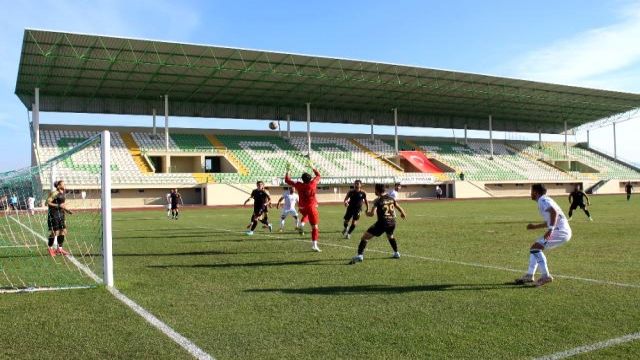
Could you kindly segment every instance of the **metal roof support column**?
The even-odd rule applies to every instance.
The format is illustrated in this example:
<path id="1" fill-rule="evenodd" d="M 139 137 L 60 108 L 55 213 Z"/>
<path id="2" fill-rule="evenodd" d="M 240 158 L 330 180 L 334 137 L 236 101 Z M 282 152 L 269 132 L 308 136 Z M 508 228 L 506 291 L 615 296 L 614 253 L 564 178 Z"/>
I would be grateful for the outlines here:
<path id="1" fill-rule="evenodd" d="M 617 147 L 616 128 L 616 124 L 617 123 L 613 122 L 613 143 L 614 155 L 614 159 L 618 160 L 617 155 Z"/>
<path id="2" fill-rule="evenodd" d="M 567 126 L 567 122 L 565 119 L 564 124 L 564 136 L 565 154 L 565 158 L 568 158 L 568 133 Z"/>
<path id="3" fill-rule="evenodd" d="M 541 148 L 542 148 L 542 133 L 540 128 L 538 131 L 538 147 Z"/>
<path id="4" fill-rule="evenodd" d="M 590 132 L 591 131 L 587 130 L 587 148 L 590 148 Z"/>
<path id="5" fill-rule="evenodd" d="M 374 130 L 374 119 L 372 118 L 370 119 L 371 129 L 371 141 L 373 142 L 375 141 Z"/>
<path id="6" fill-rule="evenodd" d="M 155 138 L 157 134 L 156 129 L 156 109 L 154 108 L 152 109 L 153 121 L 153 131 L 152 133 L 154 138 Z"/>
<path id="7" fill-rule="evenodd" d="M 307 125 L 307 145 L 308 151 L 307 153 L 310 159 L 311 156 L 311 136 L 310 129 L 311 115 L 311 111 L 310 107 L 311 103 L 307 102 L 309 103 L 306 103 Z"/>
<path id="8" fill-rule="evenodd" d="M 169 152 L 169 111 L 168 96 L 166 93 L 164 96 L 164 106 L 165 126 L 165 151 Z"/>
<path id="9" fill-rule="evenodd" d="M 397 108 L 393 108 L 394 120 L 394 138 L 395 152 L 397 156 L 399 154 L 398 137 L 398 121 Z"/>
<path id="10" fill-rule="evenodd" d="M 278 117 L 277 121 L 277 125 L 278 135 L 280 137 L 282 137 L 282 130 L 280 124 L 280 120 Z"/>
<path id="11" fill-rule="evenodd" d="M 464 127 L 464 144 L 467 145 L 468 145 L 467 128 L 467 124 L 465 124 Z"/>
<path id="12" fill-rule="evenodd" d="M 39 124 L 40 126 L 39 117 L 39 109 L 40 105 L 39 94 L 39 88 L 35 88 L 35 102 L 32 108 L 32 123 L 34 140 L 37 150 L 40 146 L 39 131 Z"/>
<path id="13" fill-rule="evenodd" d="M 290 128 L 290 122 L 291 118 L 290 114 L 288 114 L 286 115 L 287 127 L 287 138 L 291 139 Z"/>
<path id="14" fill-rule="evenodd" d="M 494 151 L 493 143 L 492 124 L 492 115 L 489 115 L 489 131 L 490 149 L 490 159 L 493 159 Z"/>

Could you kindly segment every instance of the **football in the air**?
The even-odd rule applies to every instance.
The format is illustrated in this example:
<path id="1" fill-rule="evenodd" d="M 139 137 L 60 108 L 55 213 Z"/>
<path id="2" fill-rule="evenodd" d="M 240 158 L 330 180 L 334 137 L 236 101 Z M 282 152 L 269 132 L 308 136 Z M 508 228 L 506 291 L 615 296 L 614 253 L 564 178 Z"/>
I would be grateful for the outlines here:
<path id="1" fill-rule="evenodd" d="M 269 123 L 269 128 L 272 130 L 276 130 L 278 127 L 278 123 L 274 121 L 273 121 Z"/>

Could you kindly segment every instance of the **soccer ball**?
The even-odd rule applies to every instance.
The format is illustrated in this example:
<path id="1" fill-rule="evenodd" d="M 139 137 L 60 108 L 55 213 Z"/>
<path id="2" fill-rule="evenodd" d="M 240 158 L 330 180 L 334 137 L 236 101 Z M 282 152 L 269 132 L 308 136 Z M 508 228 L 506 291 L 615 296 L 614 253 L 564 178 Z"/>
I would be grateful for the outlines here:
<path id="1" fill-rule="evenodd" d="M 275 130 L 278 129 L 278 123 L 274 121 L 273 121 L 269 123 L 269 127 L 271 130 Z"/>

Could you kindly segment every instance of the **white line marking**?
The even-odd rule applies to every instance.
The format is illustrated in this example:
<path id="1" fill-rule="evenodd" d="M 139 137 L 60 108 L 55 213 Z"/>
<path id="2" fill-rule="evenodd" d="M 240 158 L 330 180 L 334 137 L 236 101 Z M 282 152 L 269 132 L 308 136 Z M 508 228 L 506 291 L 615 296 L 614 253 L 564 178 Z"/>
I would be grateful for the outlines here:
<path id="1" fill-rule="evenodd" d="M 46 287 L 32 288 L 10 289 L 0 289 L 0 294 L 17 293 L 30 293 L 34 292 L 53 291 L 67 290 L 88 289 L 93 288 L 93 286 L 67 286 L 63 287 Z"/>
<path id="2" fill-rule="evenodd" d="M 122 302 L 143 318 L 147 322 L 167 336 L 196 358 L 200 360 L 214 360 L 214 358 L 185 337 L 178 333 L 165 323 L 160 320 L 148 311 L 123 294 L 118 289 L 107 287 L 106 288 L 114 297 Z M 87 267 L 72 256 L 67 256 L 68 259 L 91 278 L 98 283 L 102 284 L 102 279 L 94 273 Z M 35 236 L 46 242 L 46 238 L 20 222 L 20 221 L 10 216 L 10 218 L 33 234 Z"/>
<path id="3" fill-rule="evenodd" d="M 596 343 L 582 346 L 548 355 L 534 359 L 535 360 L 556 360 L 563 359 L 577 355 L 594 351 L 614 346 L 633 341 L 640 340 L 640 332 L 630 334 Z"/>
<path id="4" fill-rule="evenodd" d="M 4 246 L 0 246 L 0 248 L 25 248 L 38 247 L 38 245 L 8 245 Z"/>
<path id="5" fill-rule="evenodd" d="M 452 260 L 435 258 L 408 254 L 402 253 L 403 257 L 413 258 L 435 262 L 454 264 L 480 268 L 498 270 L 516 273 L 523 273 L 523 271 L 521 270 L 498 266 Z M 640 284 L 633 284 L 586 278 L 568 275 L 562 275 L 554 274 L 553 276 L 557 278 L 562 278 L 581 281 L 614 286 L 634 288 L 640 288 Z M 358 249 L 356 247 L 326 242 L 322 242 L 320 245 L 344 248 L 354 250 Z M 262 234 L 265 236 L 278 239 L 287 240 L 292 240 L 300 242 L 309 242 L 309 240 L 291 238 L 287 238 L 266 234 Z M 385 253 L 386 255 L 387 252 L 375 249 L 367 249 L 368 252 Z M 224 231 L 234 233 L 245 233 L 242 231 L 237 231 L 226 229 L 217 229 Z M 206 227 L 197 227 L 201 229 Z"/>

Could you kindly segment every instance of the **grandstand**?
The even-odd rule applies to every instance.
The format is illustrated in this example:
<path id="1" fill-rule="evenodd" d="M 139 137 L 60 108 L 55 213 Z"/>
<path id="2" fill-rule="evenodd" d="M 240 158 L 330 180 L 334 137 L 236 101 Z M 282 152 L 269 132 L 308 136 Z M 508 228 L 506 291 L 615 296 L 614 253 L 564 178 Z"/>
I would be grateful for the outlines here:
<path id="1" fill-rule="evenodd" d="M 368 187 L 377 182 L 406 184 L 402 197 L 416 199 L 433 197 L 437 184 L 444 189 L 446 196 L 459 198 L 527 195 L 528 183 L 545 182 L 554 194 L 563 194 L 577 183 L 600 193 L 619 192 L 624 181 L 640 181 L 640 169 L 592 150 L 586 144 L 570 144 L 566 137 L 568 130 L 605 118 L 615 117 L 640 107 L 639 95 L 413 67 L 279 53 L 36 30 L 26 30 L 15 93 L 32 113 L 34 153 L 33 165 L 44 162 L 103 129 L 112 130 L 112 169 L 114 206 L 162 205 L 167 188 L 180 188 L 187 203 L 213 205 L 241 203 L 257 179 L 272 187 L 283 187 L 282 178 L 288 163 L 295 174 L 305 171 L 308 157 L 312 159 L 323 175 L 320 201 L 337 201 L 355 179 L 360 177 Z M 307 119 L 307 133 L 169 128 L 169 116 L 278 120 Z M 143 128 L 103 126 L 40 125 L 40 111 L 153 115 L 153 127 Z M 98 149 L 89 147 L 70 158 L 57 172 L 77 191 L 97 185 Z M 536 143 L 521 141 L 493 141 L 493 129 L 510 132 L 565 133 L 565 143 Z M 465 139 L 397 136 L 397 125 L 465 129 Z M 371 136 L 310 132 L 310 122 L 372 124 Z M 395 136 L 374 136 L 373 124 L 395 126 Z M 488 130 L 490 139 L 468 139 L 466 129 Z M 155 126 L 156 109 L 164 109 L 165 127 L 160 132 Z M 159 57 L 147 56 L 152 47 Z"/>

